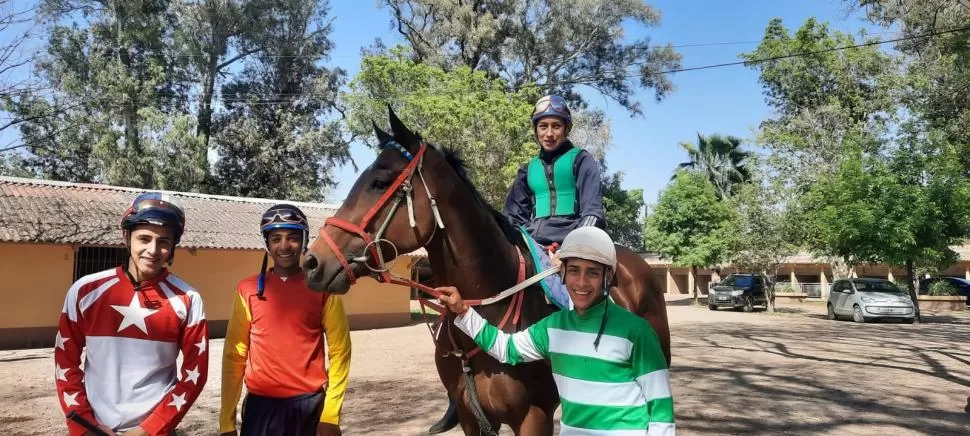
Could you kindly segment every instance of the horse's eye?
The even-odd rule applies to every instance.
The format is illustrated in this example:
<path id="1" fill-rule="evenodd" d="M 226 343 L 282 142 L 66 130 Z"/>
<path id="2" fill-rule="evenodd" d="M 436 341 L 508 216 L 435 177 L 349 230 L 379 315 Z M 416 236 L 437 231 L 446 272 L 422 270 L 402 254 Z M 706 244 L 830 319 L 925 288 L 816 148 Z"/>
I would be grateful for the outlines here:
<path id="1" fill-rule="evenodd" d="M 387 189 L 390 185 L 390 184 L 387 180 L 379 179 L 375 179 L 372 184 L 372 188 L 373 190 L 382 191 Z"/>

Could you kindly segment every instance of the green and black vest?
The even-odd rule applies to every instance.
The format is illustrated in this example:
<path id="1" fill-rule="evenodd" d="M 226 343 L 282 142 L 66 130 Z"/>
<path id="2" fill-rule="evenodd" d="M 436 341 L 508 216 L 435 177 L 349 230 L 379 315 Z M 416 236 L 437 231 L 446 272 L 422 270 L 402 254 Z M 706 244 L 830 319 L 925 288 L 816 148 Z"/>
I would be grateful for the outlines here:
<path id="1" fill-rule="evenodd" d="M 548 164 L 537 156 L 530 161 L 527 174 L 527 184 L 534 194 L 535 198 L 535 218 L 543 218 L 551 216 L 563 216 L 576 214 L 576 202 L 577 196 L 574 169 L 574 162 L 581 150 L 578 146 L 573 148 L 554 159 L 553 163 Z"/>

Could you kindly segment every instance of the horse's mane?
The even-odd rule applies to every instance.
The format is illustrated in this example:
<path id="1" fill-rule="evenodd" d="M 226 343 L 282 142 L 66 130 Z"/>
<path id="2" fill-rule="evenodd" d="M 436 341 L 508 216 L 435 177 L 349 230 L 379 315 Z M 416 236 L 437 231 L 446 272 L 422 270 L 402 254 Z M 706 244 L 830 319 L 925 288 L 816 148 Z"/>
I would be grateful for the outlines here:
<path id="1" fill-rule="evenodd" d="M 474 201 L 484 208 L 490 213 L 497 224 L 508 241 L 514 245 L 522 247 L 523 244 L 521 235 L 519 231 L 504 214 L 496 209 L 487 202 L 481 193 L 471 180 L 469 176 L 467 167 L 458 154 L 458 151 L 452 148 L 442 148 L 434 145 L 435 149 L 442 153 L 446 161 L 472 193 Z"/>

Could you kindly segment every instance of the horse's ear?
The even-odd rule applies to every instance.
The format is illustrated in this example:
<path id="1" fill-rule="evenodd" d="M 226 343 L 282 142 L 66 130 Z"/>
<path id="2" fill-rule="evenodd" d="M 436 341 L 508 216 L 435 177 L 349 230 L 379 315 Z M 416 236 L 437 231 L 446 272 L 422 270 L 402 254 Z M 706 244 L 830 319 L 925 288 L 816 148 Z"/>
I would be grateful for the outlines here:
<path id="1" fill-rule="evenodd" d="M 395 113 L 389 104 L 388 105 L 390 123 L 394 138 L 404 146 L 410 148 L 416 148 L 420 143 L 420 138 L 405 126 Z"/>
<path id="2" fill-rule="evenodd" d="M 393 140 L 393 136 L 379 128 L 376 123 L 372 121 L 373 128 L 378 141 L 379 146 L 382 146 Z"/>

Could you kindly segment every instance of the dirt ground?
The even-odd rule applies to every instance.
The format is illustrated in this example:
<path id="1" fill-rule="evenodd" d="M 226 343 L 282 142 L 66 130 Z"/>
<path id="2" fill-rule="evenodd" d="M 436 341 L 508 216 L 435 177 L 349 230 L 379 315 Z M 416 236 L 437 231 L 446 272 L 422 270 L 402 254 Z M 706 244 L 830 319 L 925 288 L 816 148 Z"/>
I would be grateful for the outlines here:
<path id="1" fill-rule="evenodd" d="M 716 311 L 689 305 L 685 299 L 667 301 L 673 339 L 672 380 L 679 435 L 768 434 L 895 435 L 970 435 L 970 312 L 928 313 L 922 325 L 890 323 L 858 324 L 825 320 L 821 303 L 786 304 L 777 314 Z M 342 427 L 346 435 L 421 435 L 440 415 L 446 406 L 444 391 L 435 375 L 429 332 L 423 323 L 406 327 L 352 332 L 353 358 Z M 0 352 L 0 435 L 43 435 L 64 433 L 63 418 L 55 397 L 51 348 Z M 213 340 L 207 388 L 180 426 L 181 435 L 215 435 L 218 430 L 221 340 Z M 447 435 L 461 434 L 457 429 Z"/>

